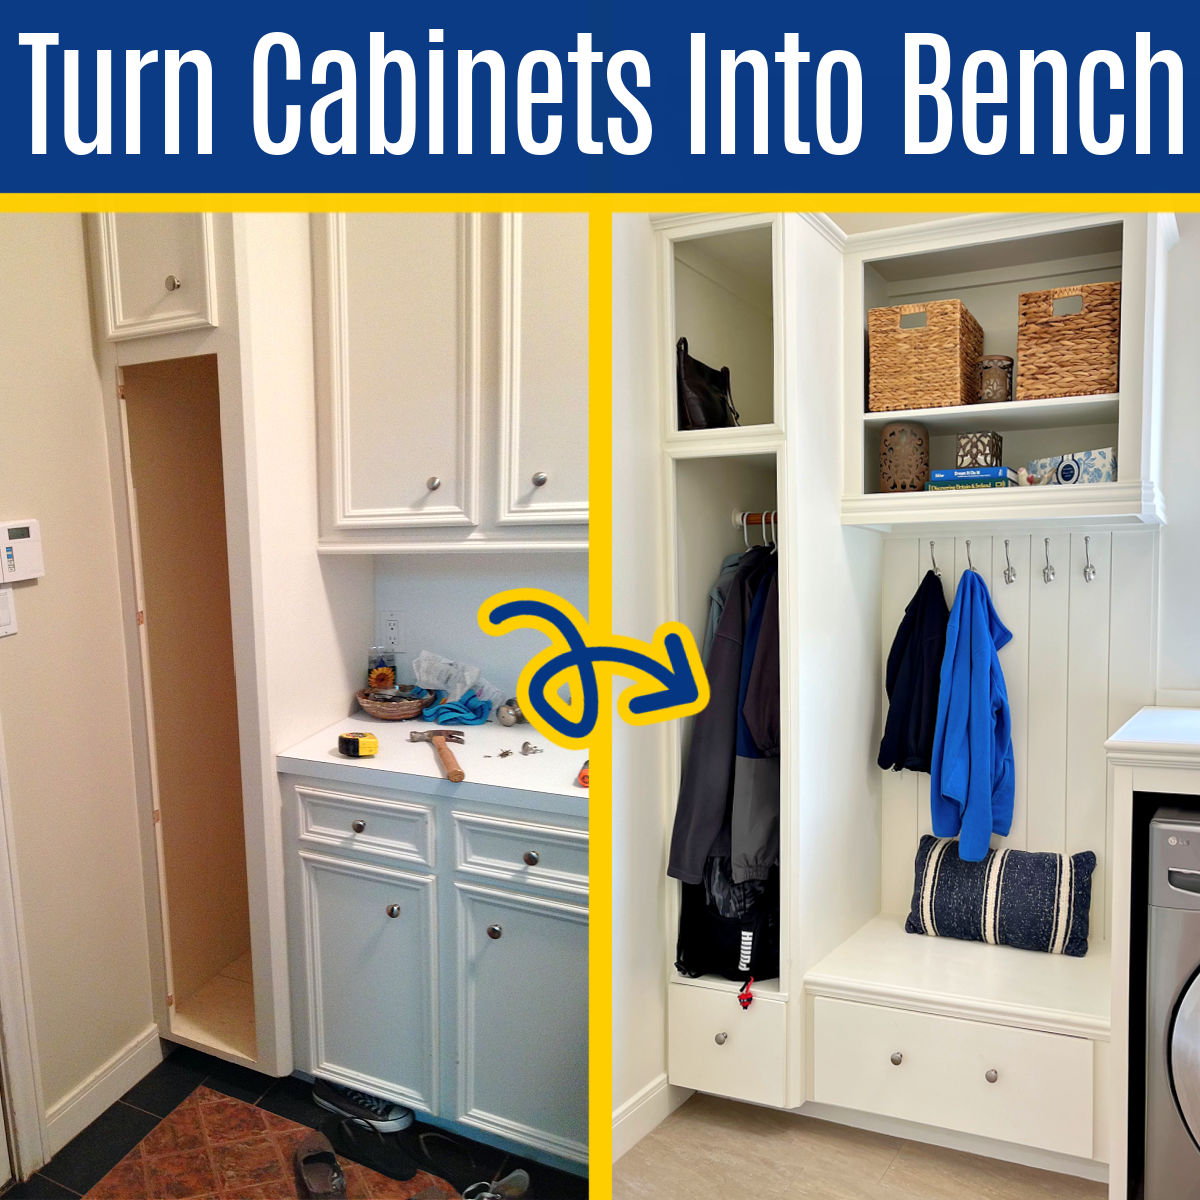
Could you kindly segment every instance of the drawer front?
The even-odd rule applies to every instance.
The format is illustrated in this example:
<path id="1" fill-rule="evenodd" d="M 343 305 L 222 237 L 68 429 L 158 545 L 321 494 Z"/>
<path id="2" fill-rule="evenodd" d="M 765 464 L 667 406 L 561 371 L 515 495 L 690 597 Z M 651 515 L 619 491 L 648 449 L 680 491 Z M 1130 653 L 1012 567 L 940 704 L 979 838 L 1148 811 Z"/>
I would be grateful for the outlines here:
<path id="1" fill-rule="evenodd" d="M 585 831 L 515 821 L 454 811 L 457 868 L 465 873 L 585 896 L 588 890 L 588 837 Z"/>
<path id="2" fill-rule="evenodd" d="M 428 806 L 406 801 L 381 799 L 297 785 L 301 843 L 326 849 L 350 850 L 382 858 L 433 867 L 434 863 L 434 813 Z"/>
<path id="3" fill-rule="evenodd" d="M 816 996 L 813 1002 L 813 1100 L 1090 1159 L 1093 1139 L 1093 1045 L 1090 1040 Z"/>
<path id="4" fill-rule="evenodd" d="M 733 992 L 674 982 L 668 987 L 669 1009 L 668 1076 L 670 1083 L 704 1092 L 779 1107 L 784 1106 L 786 1078 L 786 1004 L 757 997 L 749 1008 L 742 1011 Z"/>

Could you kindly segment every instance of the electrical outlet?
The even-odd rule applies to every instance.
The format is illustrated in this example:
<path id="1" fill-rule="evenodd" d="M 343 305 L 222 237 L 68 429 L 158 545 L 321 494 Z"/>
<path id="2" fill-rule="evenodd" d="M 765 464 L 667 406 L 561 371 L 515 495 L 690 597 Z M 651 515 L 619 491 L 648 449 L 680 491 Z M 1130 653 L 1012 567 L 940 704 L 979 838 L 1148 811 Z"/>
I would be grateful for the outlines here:
<path id="1" fill-rule="evenodd" d="M 401 649 L 401 629 L 400 614 L 395 612 L 384 612 L 382 618 L 383 644 L 385 648 L 395 651 Z"/>

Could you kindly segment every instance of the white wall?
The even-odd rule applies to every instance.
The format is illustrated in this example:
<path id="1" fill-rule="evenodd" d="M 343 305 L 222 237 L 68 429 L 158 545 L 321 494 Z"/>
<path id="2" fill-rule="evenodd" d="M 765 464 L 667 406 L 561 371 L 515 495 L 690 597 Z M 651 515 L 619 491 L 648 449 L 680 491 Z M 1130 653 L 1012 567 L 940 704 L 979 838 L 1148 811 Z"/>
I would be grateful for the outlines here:
<path id="1" fill-rule="evenodd" d="M 113 511 L 100 384 L 92 352 L 81 222 L 76 214 L 13 214 L 0 217 L 0 361 L 8 385 L 3 393 L 4 463 L 0 479 L 0 514 L 5 519 L 31 517 L 41 520 L 47 575 L 14 589 L 20 633 L 0 641 L 0 694 L 15 846 L 27 942 L 42 1093 L 51 1114 L 107 1061 L 146 1034 L 152 1022 L 147 931 L 134 796 L 134 773 Z"/>

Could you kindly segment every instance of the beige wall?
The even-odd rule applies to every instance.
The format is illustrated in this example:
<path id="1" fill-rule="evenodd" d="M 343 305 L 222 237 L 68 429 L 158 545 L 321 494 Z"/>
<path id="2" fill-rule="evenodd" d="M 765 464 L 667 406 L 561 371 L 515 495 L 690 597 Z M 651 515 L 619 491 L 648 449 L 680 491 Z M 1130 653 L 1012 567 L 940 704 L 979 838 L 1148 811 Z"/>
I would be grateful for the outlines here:
<path id="1" fill-rule="evenodd" d="M 116 548 L 100 385 L 91 347 L 81 222 L 75 213 L 0 216 L 0 365 L 3 371 L 3 464 L 0 468 L 0 517 L 40 519 L 47 571 L 45 578 L 15 588 L 19 634 L 0 641 L 0 700 L 43 1096 L 49 1110 L 152 1024 L 146 923 L 135 809 L 128 691 L 119 605 Z"/>

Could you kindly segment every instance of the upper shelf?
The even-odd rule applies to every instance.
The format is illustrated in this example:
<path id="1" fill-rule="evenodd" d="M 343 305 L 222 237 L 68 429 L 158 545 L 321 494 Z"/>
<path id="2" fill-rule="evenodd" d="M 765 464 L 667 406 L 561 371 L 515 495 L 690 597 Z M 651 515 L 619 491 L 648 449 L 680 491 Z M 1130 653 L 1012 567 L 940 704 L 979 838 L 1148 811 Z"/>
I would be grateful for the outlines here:
<path id="1" fill-rule="evenodd" d="M 1001 431 L 1041 429 L 1117 423 L 1120 397 L 1116 394 L 1101 395 L 929 408 L 864 413 L 864 426 L 875 427 L 897 421 L 914 421 L 927 426 L 933 434 L 978 429 Z"/>

